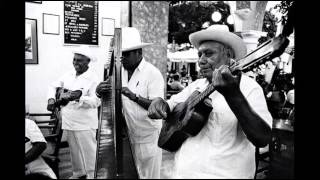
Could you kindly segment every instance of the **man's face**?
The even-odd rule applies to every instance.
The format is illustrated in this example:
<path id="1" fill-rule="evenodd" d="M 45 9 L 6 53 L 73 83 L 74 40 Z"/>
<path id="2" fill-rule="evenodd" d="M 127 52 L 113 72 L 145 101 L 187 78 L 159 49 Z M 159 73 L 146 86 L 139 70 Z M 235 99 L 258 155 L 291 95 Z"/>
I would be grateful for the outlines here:
<path id="1" fill-rule="evenodd" d="M 229 63 L 229 58 L 228 58 L 226 53 L 224 53 L 224 45 L 218 42 L 212 41 L 204 41 L 199 47 L 198 54 L 199 58 L 198 62 L 200 69 L 200 73 L 210 81 L 211 81 L 213 71 L 221 66 Z"/>
<path id="2" fill-rule="evenodd" d="M 136 65 L 138 61 L 139 63 L 139 58 L 138 54 L 136 50 L 134 50 L 130 51 L 122 52 L 122 57 L 121 62 L 123 66 L 126 70 L 130 70 L 134 68 Z"/>
<path id="3" fill-rule="evenodd" d="M 90 61 L 91 60 L 87 57 L 83 55 L 79 54 L 74 54 L 73 65 L 77 73 L 77 74 L 81 74 L 87 70 L 88 69 L 88 65 Z"/>

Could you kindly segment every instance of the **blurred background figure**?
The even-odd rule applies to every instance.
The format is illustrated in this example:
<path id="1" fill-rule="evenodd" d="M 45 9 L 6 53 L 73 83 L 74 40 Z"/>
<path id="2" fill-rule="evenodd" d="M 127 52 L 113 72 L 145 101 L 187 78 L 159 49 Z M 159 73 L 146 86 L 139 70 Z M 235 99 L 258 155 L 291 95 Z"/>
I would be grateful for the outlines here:
<path id="1" fill-rule="evenodd" d="M 172 82 L 168 82 L 168 84 L 172 90 L 181 91 L 185 88 L 184 87 L 180 81 L 180 79 L 179 75 L 175 74 L 172 76 L 173 81 Z"/>

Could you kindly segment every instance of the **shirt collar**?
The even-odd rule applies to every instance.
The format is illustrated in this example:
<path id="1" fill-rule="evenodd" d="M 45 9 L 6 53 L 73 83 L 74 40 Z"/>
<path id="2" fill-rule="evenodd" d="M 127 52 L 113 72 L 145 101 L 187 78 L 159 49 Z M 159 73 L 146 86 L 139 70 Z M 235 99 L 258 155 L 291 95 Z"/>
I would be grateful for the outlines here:
<path id="1" fill-rule="evenodd" d="M 91 71 L 90 73 L 90 67 L 86 70 L 88 71 L 86 71 L 77 77 L 81 77 L 86 78 L 89 76 L 90 76 Z M 76 77 L 76 73 L 75 68 L 72 72 L 72 74 L 75 78 Z"/>
<path id="2" fill-rule="evenodd" d="M 142 71 L 145 66 L 146 66 L 146 62 L 144 58 L 143 57 L 140 63 L 137 68 L 139 71 Z"/>

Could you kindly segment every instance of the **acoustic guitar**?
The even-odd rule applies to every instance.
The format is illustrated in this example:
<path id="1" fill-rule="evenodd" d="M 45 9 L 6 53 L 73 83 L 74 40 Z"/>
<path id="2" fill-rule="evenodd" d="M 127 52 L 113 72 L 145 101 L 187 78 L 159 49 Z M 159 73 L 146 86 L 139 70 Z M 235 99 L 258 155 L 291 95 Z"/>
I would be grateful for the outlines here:
<path id="1" fill-rule="evenodd" d="M 177 104 L 173 110 L 173 111 L 169 113 L 163 124 L 158 142 L 159 147 L 168 151 L 173 152 L 177 151 L 181 146 L 184 141 L 189 137 L 196 136 L 201 130 L 207 122 L 209 115 L 213 108 L 205 103 L 204 99 L 210 95 L 210 94 L 216 90 L 213 84 L 209 84 L 205 90 L 201 93 L 197 91 L 193 92 L 189 98 L 185 102 Z M 243 58 L 238 60 L 233 64 L 229 67 L 232 73 L 236 70 L 240 70 L 244 72 L 251 70 L 259 65 L 276 57 L 282 54 L 289 43 L 289 41 L 285 36 L 281 35 L 277 37 L 266 42 L 261 45 L 255 50 Z"/>

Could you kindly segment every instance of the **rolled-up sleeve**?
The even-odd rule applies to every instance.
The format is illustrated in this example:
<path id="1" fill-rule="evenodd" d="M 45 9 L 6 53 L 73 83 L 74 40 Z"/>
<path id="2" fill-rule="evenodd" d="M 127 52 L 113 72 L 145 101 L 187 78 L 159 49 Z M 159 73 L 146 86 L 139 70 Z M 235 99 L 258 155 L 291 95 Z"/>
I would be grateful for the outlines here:
<path id="1" fill-rule="evenodd" d="M 164 97 L 164 80 L 160 71 L 154 71 L 153 74 L 153 79 L 149 82 L 148 87 L 148 98 L 152 100 L 153 99 L 157 97 L 165 98 Z"/>
<path id="2" fill-rule="evenodd" d="M 25 129 L 26 137 L 28 137 L 32 143 L 39 142 L 45 142 L 46 144 L 46 141 L 41 131 L 34 121 L 27 119 L 25 119 Z"/>
<path id="3" fill-rule="evenodd" d="M 185 102 L 193 92 L 195 89 L 195 84 L 191 84 L 185 88 L 180 92 L 178 94 L 172 95 L 170 99 L 168 100 L 167 101 L 168 104 L 170 108 L 170 111 L 172 111 L 177 104 L 180 103 Z"/>
<path id="4" fill-rule="evenodd" d="M 265 98 L 263 92 L 262 88 L 258 87 L 255 87 L 249 92 L 246 98 L 252 109 L 268 124 L 270 128 L 272 127 L 272 123 L 273 119 L 268 109 Z"/>

